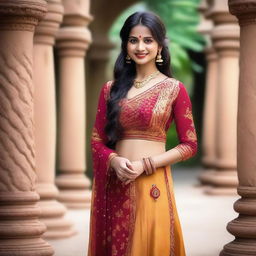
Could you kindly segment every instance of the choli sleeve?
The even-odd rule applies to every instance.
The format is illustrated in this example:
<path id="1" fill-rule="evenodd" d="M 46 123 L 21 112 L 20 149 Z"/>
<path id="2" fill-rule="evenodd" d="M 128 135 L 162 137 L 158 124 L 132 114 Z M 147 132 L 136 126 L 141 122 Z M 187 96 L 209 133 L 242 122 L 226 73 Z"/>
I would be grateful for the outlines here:
<path id="1" fill-rule="evenodd" d="M 195 155 L 197 151 L 197 139 L 192 113 L 192 107 L 190 99 L 188 94 L 184 86 L 180 81 L 179 86 L 179 92 L 173 104 L 173 115 L 176 126 L 176 130 L 178 135 L 179 143 L 175 148 L 179 151 L 182 157 L 182 160 L 185 160 Z"/>
<path id="2" fill-rule="evenodd" d="M 94 169 L 95 170 L 97 169 L 97 165 L 98 165 L 100 161 L 101 163 L 105 162 L 108 169 L 110 161 L 115 154 L 116 156 L 116 152 L 112 149 L 106 146 L 107 141 L 107 137 L 104 131 L 104 130 L 106 123 L 106 110 L 107 108 L 106 104 L 108 95 L 109 97 L 110 87 L 112 82 L 110 81 L 103 86 L 100 92 L 100 96 L 99 97 L 96 118 L 93 129 L 91 139 L 91 146 L 93 159 Z"/>

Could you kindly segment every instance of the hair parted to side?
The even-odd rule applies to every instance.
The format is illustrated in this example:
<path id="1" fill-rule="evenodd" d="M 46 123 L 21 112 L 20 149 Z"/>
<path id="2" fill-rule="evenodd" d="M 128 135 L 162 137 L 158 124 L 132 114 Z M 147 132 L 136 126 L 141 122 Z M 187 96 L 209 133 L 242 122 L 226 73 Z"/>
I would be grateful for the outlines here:
<path id="1" fill-rule="evenodd" d="M 164 25 L 160 18 L 155 14 L 151 12 L 136 12 L 127 18 L 120 32 L 121 41 L 121 51 L 115 63 L 114 70 L 114 81 L 110 92 L 110 96 L 107 102 L 107 123 L 105 129 L 106 134 L 108 138 L 107 146 L 113 149 L 115 148 L 116 143 L 122 134 L 122 128 L 120 124 L 119 119 L 120 108 L 119 103 L 122 98 L 126 97 L 127 93 L 131 87 L 136 76 L 136 68 L 135 63 L 132 59 L 130 64 L 126 64 L 127 48 L 128 38 L 133 27 L 137 25 L 142 25 L 147 27 L 151 32 L 153 37 L 162 48 L 161 54 L 164 63 L 160 66 L 157 65 L 158 70 L 162 73 L 171 78 L 170 55 L 167 43 L 166 36 L 166 30 Z"/>

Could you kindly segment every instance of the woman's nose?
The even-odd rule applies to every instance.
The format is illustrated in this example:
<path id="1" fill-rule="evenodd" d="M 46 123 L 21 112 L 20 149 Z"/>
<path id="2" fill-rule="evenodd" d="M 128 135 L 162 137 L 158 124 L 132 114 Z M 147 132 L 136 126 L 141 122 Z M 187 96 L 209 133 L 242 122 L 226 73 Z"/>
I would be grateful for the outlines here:
<path id="1" fill-rule="evenodd" d="M 139 49 L 140 51 L 145 49 L 144 42 L 143 41 L 139 41 L 137 47 L 138 51 Z"/>

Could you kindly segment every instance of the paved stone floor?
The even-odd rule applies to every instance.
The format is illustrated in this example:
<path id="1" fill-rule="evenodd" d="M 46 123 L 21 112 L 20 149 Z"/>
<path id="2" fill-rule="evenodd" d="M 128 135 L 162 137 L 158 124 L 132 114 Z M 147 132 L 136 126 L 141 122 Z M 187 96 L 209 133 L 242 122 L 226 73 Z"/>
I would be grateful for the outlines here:
<path id="1" fill-rule="evenodd" d="M 200 169 L 174 169 L 173 172 L 174 186 L 177 206 L 183 231 L 187 256 L 218 256 L 224 244 L 228 243 L 234 239 L 226 230 L 226 224 L 237 216 L 233 209 L 233 204 L 238 198 L 238 196 L 213 196 L 205 195 L 202 191 L 202 187 L 198 186 L 197 177 L 200 172 Z M 55 248 L 55 256 L 87 256 L 87 250 L 89 223 L 89 210 L 69 210 L 67 215 L 74 223 L 77 233 L 76 235 L 68 239 L 47 241 Z"/>

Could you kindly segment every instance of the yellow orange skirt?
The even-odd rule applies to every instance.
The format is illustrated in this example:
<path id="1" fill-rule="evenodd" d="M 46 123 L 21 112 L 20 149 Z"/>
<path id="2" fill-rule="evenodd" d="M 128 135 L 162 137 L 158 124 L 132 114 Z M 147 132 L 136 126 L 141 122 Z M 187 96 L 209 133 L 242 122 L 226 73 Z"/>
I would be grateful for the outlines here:
<path id="1" fill-rule="evenodd" d="M 157 168 L 156 172 L 152 175 L 147 176 L 143 174 L 135 181 L 136 201 L 136 217 L 131 250 L 131 256 L 185 256 L 185 252 L 182 232 L 177 212 L 173 190 L 173 185 L 170 166 Z M 160 196 L 155 200 L 149 193 L 154 184 L 160 191 Z"/>

